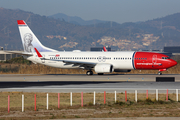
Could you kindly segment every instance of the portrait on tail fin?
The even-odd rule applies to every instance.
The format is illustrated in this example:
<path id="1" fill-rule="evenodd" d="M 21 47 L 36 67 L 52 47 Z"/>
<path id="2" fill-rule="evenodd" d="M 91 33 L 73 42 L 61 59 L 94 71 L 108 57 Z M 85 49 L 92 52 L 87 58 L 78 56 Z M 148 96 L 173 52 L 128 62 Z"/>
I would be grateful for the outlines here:
<path id="1" fill-rule="evenodd" d="M 24 36 L 24 51 L 27 52 L 32 52 L 32 51 L 34 48 L 32 44 L 33 39 L 33 35 L 29 33 L 26 33 Z"/>

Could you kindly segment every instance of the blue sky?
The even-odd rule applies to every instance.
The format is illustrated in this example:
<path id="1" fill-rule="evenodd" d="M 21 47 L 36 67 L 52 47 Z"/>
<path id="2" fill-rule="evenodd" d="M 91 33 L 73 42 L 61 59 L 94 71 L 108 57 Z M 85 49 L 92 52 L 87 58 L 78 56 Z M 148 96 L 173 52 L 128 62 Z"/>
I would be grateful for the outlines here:
<path id="1" fill-rule="evenodd" d="M 36 14 L 44 15 L 49 16 L 47 15 L 52 15 L 58 13 L 62 13 L 66 14 L 70 16 L 76 16 L 80 17 L 85 20 L 99 19 L 100 20 L 114 21 L 119 23 L 130 22 L 144 21 L 162 17 L 166 16 L 171 14 L 180 12 L 180 0 L 0 0 L 0 7 L 11 9 L 19 9 L 32 12 Z"/>

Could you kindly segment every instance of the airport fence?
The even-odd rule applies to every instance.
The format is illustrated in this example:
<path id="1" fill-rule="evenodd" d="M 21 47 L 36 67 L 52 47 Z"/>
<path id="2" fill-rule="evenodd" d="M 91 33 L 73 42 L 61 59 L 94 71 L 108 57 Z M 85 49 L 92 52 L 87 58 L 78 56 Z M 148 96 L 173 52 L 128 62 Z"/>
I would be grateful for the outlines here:
<path id="1" fill-rule="evenodd" d="M 37 111 L 40 109 L 52 110 L 56 109 L 60 109 L 68 106 L 70 107 L 75 106 L 79 106 L 83 107 L 86 106 L 101 105 L 105 104 L 106 105 L 112 104 L 116 104 L 116 102 L 126 102 L 130 101 L 137 102 L 137 103 L 142 100 L 145 100 L 150 99 L 156 101 L 175 101 L 179 102 L 179 89 L 157 89 L 153 90 L 133 90 L 134 92 L 135 93 L 129 92 L 126 89 L 124 92 L 114 91 L 114 93 L 111 92 L 109 93 L 105 91 L 103 93 L 101 92 L 83 93 L 84 92 L 78 93 L 71 93 L 73 92 L 67 93 L 32 93 L 12 92 L 1 92 L 0 95 L 1 96 L 0 101 L 0 111 L 7 109 L 9 113 L 11 111 L 9 110 L 16 111 L 20 111 L 24 112 L 26 110 L 32 110 Z"/>

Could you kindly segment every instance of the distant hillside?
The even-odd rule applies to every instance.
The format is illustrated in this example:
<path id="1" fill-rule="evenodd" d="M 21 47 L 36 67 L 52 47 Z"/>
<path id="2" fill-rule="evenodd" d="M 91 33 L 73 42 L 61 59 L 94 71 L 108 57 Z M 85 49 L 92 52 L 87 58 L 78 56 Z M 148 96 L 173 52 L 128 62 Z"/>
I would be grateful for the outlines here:
<path id="1" fill-rule="evenodd" d="M 143 39 L 141 38 L 142 41 L 147 41 L 146 43 L 150 43 L 146 48 L 144 47 L 143 49 L 161 49 L 165 46 L 180 46 L 180 13 L 176 13 L 171 15 L 170 15 L 160 18 L 155 19 L 137 23 L 128 22 L 128 23 L 119 24 L 115 22 L 111 22 L 103 23 L 96 24 L 96 27 L 107 28 L 126 29 L 124 28 L 129 29 L 129 36 L 132 36 L 133 33 L 138 33 L 140 32 L 144 34 L 153 34 L 153 36 L 158 36 L 159 38 L 156 42 L 148 41 L 148 37 L 147 39 L 145 36 L 145 40 L 143 37 Z M 128 38 L 128 35 L 125 37 Z M 137 38 L 139 38 L 138 36 Z M 146 45 L 148 44 L 144 44 Z"/>
<path id="2" fill-rule="evenodd" d="M 33 13 L 20 10 L 15 10 L 0 8 L 0 46 L 6 47 L 9 49 L 22 49 L 22 45 L 17 24 L 16 21 L 20 19 L 25 20 L 28 25 L 43 44 L 48 47 L 53 48 L 57 50 L 72 50 L 76 49 L 83 50 L 90 50 L 90 47 L 101 46 L 108 46 L 115 50 L 129 50 L 152 49 L 162 49 L 166 45 L 176 45 L 176 46 L 180 45 L 180 13 L 175 14 L 171 15 L 165 17 L 147 21 L 145 22 L 133 23 L 129 22 L 127 23 L 119 24 L 115 22 L 108 22 L 85 26 L 73 24 L 65 20 L 46 17 L 47 16 L 42 16 Z"/>
<path id="3" fill-rule="evenodd" d="M 59 19 L 63 21 L 64 19 L 64 21 L 78 25 L 92 25 L 100 23 L 104 23 L 108 21 L 97 20 L 97 19 L 92 20 L 88 20 L 86 21 L 79 17 L 75 16 L 69 16 L 65 14 L 61 13 L 56 13 L 58 14 L 55 14 L 47 17 L 53 17 L 51 18 Z"/>

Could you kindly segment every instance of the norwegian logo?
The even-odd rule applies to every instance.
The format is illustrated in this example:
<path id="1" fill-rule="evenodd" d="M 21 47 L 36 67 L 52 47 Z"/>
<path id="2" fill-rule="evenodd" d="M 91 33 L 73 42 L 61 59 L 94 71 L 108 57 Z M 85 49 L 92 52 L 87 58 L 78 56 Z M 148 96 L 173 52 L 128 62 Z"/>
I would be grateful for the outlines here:
<path id="1" fill-rule="evenodd" d="M 57 54 L 56 53 L 55 57 L 59 57 L 61 55 Z"/>

